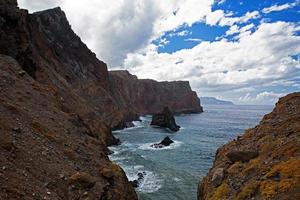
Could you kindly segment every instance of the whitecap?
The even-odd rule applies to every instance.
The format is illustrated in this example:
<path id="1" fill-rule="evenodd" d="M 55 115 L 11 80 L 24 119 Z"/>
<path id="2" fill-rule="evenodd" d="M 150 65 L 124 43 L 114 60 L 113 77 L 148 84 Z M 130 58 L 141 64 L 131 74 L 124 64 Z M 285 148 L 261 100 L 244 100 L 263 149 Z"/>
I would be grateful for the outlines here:
<path id="1" fill-rule="evenodd" d="M 137 189 L 138 192 L 145 193 L 152 193 L 158 191 L 162 186 L 162 181 L 155 173 L 146 170 L 145 172 L 144 179 L 140 184 L 138 188 Z"/>
<path id="2" fill-rule="evenodd" d="M 173 179 L 173 180 L 177 182 L 181 181 L 181 179 L 176 177 Z"/>
<path id="3" fill-rule="evenodd" d="M 137 180 L 138 178 L 138 173 L 143 173 L 144 175 L 144 179 L 141 181 L 139 186 L 136 190 L 141 193 L 151 193 L 159 190 L 162 186 L 162 181 L 159 177 L 158 175 L 151 171 L 147 170 L 144 169 L 146 168 L 142 165 L 128 166 L 121 163 L 118 164 L 123 168 L 129 181 Z"/>
<path id="4" fill-rule="evenodd" d="M 179 147 L 184 143 L 179 141 L 173 141 L 175 142 L 170 145 L 166 147 L 160 148 L 155 148 L 150 145 L 161 143 L 159 142 L 153 143 L 149 143 L 141 144 L 138 148 L 138 149 L 145 150 L 166 150 L 175 149 Z"/>

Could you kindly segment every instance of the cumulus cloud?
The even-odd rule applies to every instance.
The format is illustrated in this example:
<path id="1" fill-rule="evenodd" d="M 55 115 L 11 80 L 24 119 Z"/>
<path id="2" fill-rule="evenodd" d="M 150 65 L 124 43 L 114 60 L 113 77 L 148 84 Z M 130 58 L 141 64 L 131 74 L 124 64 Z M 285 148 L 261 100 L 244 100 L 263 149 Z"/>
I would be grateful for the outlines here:
<path id="1" fill-rule="evenodd" d="M 288 3 L 279 5 L 274 5 L 270 7 L 264 8 L 262 11 L 263 13 L 268 14 L 268 13 L 281 11 L 292 8 L 298 5 L 300 2 L 299 0 L 296 1 L 292 3 Z"/>
<path id="2" fill-rule="evenodd" d="M 247 93 L 246 95 L 239 98 L 239 102 L 241 103 L 250 104 L 263 104 L 267 105 L 274 104 L 278 101 L 278 99 L 288 94 L 286 93 L 276 93 L 272 91 L 268 92 L 269 91 L 266 91 L 256 94 Z"/>
<path id="3" fill-rule="evenodd" d="M 196 22 L 203 21 L 206 15 L 211 12 L 211 8 L 215 0 L 170 0 L 166 1 L 156 0 L 135 0 L 127 1 L 121 0 L 107 1 L 91 0 L 87 1 L 83 0 L 43 0 L 18 0 L 21 7 L 27 8 L 31 11 L 35 11 L 60 5 L 65 12 L 74 30 L 88 45 L 97 55 L 101 59 L 108 63 L 110 68 L 122 66 L 124 60 L 127 54 L 144 48 L 153 40 L 161 37 L 165 32 L 175 30 L 179 27 L 184 26 L 190 26 Z"/>
<path id="4" fill-rule="evenodd" d="M 159 80 L 174 80 L 183 79 L 190 80 L 193 88 L 200 92 L 218 93 L 252 87 L 259 87 L 280 84 L 280 80 L 293 80 L 300 77 L 300 61 L 292 58 L 291 55 L 295 55 L 300 53 L 300 37 L 295 34 L 300 28 L 292 23 L 279 22 L 267 23 L 262 24 L 253 32 L 244 35 L 241 30 L 245 32 L 254 25 L 250 25 L 236 29 L 240 32 L 236 41 L 230 41 L 223 39 L 219 41 L 209 42 L 205 41 L 200 43 L 192 49 L 185 49 L 172 53 L 158 53 L 155 51 L 149 51 L 143 54 L 135 53 L 129 54 L 125 62 L 125 67 L 135 74 L 143 78 L 151 78 Z"/>
<path id="5" fill-rule="evenodd" d="M 216 1 L 212 0 L 133 0 L 129 1 L 119 0 L 109 1 L 91 0 L 87 1 L 81 0 L 19 0 L 20 7 L 26 8 L 32 11 L 36 11 L 59 6 L 64 10 L 74 30 L 82 39 L 97 55 L 101 59 L 108 63 L 109 68 L 125 68 L 142 78 L 151 78 L 159 80 L 177 80 L 182 79 L 191 81 L 193 87 L 202 95 L 213 95 L 218 96 L 229 92 L 235 95 L 237 100 L 248 93 L 252 99 L 262 100 L 262 96 L 272 99 L 271 95 L 262 94 L 255 96 L 255 90 L 259 87 L 264 87 L 280 85 L 299 87 L 300 71 L 300 59 L 295 59 L 294 55 L 300 55 L 300 36 L 294 33 L 300 30 L 299 25 L 283 22 L 269 23 L 265 20 L 261 20 L 261 24 L 257 27 L 251 23 L 252 19 L 262 18 L 262 14 L 287 9 L 295 6 L 299 1 L 290 4 L 276 5 L 263 9 L 261 13 L 255 10 L 246 12 L 244 15 L 236 17 L 232 12 L 221 10 L 212 10 L 214 3 L 223 4 L 225 0 Z M 194 47 L 190 49 L 184 49 L 171 53 L 158 53 L 158 48 L 171 42 L 162 36 L 166 33 L 171 37 L 178 37 L 187 36 L 192 34 L 184 29 L 198 22 L 214 26 L 230 26 L 226 34 L 215 41 L 210 42 L 191 37 L 183 40 L 199 43 Z M 225 37 L 234 35 L 234 40 L 230 41 Z M 159 41 L 157 45 L 152 44 L 154 40 Z"/>

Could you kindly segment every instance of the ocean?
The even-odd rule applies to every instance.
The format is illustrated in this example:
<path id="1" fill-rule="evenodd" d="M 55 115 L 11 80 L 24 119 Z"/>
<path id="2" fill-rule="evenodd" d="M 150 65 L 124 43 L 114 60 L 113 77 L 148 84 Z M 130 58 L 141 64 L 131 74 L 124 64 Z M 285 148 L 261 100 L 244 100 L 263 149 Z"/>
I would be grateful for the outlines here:
<path id="1" fill-rule="evenodd" d="M 271 111 L 274 106 L 251 106 L 229 105 L 208 105 L 204 107 L 204 113 L 198 114 L 184 114 L 175 116 L 177 124 L 181 126 L 180 132 L 172 133 L 165 129 L 150 127 L 151 116 L 147 116 L 141 117 L 141 121 L 134 122 L 135 127 L 113 132 L 115 136 L 121 139 L 122 145 L 109 148 L 115 153 L 110 155 L 110 159 L 121 166 L 124 170 L 129 180 L 134 180 L 138 178 L 137 173 L 144 173 L 144 179 L 136 190 L 141 200 L 197 200 L 197 187 L 199 182 L 207 173 L 213 162 L 216 150 L 221 146 L 244 132 L 245 129 L 253 127 L 259 123 L 263 116 Z M 168 147 L 161 149 L 155 149 L 149 146 L 152 144 L 158 143 L 167 136 L 168 136 L 175 142 Z"/>

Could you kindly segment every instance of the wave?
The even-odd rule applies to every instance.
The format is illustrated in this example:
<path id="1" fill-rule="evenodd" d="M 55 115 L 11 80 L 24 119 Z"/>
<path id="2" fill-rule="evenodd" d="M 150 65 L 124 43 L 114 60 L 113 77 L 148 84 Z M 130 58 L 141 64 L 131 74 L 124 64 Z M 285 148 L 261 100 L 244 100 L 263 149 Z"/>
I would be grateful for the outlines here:
<path id="1" fill-rule="evenodd" d="M 125 172 L 127 176 L 128 180 L 132 181 L 137 179 L 138 177 L 137 173 L 142 173 L 144 174 L 144 178 L 140 183 L 139 187 L 136 190 L 141 193 L 152 193 L 158 191 L 162 186 L 162 181 L 159 177 L 158 175 L 151 171 L 145 169 L 143 165 L 128 166 L 124 166 L 121 164 L 120 164 Z"/>
<path id="2" fill-rule="evenodd" d="M 174 141 L 174 143 L 173 143 L 169 146 L 162 148 L 155 148 L 150 146 L 154 144 L 161 143 L 159 142 L 153 143 L 149 143 L 141 144 L 138 148 L 138 149 L 145 150 L 166 150 L 175 149 L 179 147 L 184 143 L 179 141 Z"/>

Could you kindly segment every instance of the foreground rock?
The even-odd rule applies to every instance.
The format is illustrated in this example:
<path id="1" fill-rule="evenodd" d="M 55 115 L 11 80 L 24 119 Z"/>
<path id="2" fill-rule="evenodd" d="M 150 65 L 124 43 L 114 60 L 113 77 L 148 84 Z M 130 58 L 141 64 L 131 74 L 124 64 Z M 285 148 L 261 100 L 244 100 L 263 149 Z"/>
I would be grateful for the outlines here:
<path id="1" fill-rule="evenodd" d="M 172 131 L 176 132 L 179 131 L 180 128 L 181 127 L 176 124 L 175 119 L 173 114 L 168 107 L 165 107 L 162 113 L 154 114 L 152 117 L 151 125 L 153 125 L 161 127 L 168 128 Z"/>
<path id="2" fill-rule="evenodd" d="M 135 180 L 131 181 L 130 182 L 134 188 L 138 188 L 140 185 L 144 180 L 144 176 L 146 175 L 146 172 L 140 172 L 136 175 L 139 177 Z"/>
<path id="3" fill-rule="evenodd" d="M 246 132 L 236 140 L 230 142 L 219 149 L 216 154 L 214 164 L 207 175 L 201 182 L 198 189 L 198 200 L 217 200 L 221 199 L 236 200 L 256 199 L 257 200 L 274 199 L 278 200 L 293 199 L 300 199 L 300 116 L 300 93 L 294 93 L 280 99 L 273 111 L 269 114 L 265 115 L 259 125 L 252 129 L 246 130 Z"/>
<path id="4" fill-rule="evenodd" d="M 168 136 L 166 137 L 159 143 L 151 145 L 151 147 L 156 148 L 163 148 L 169 146 L 173 143 L 174 143 Z"/>

